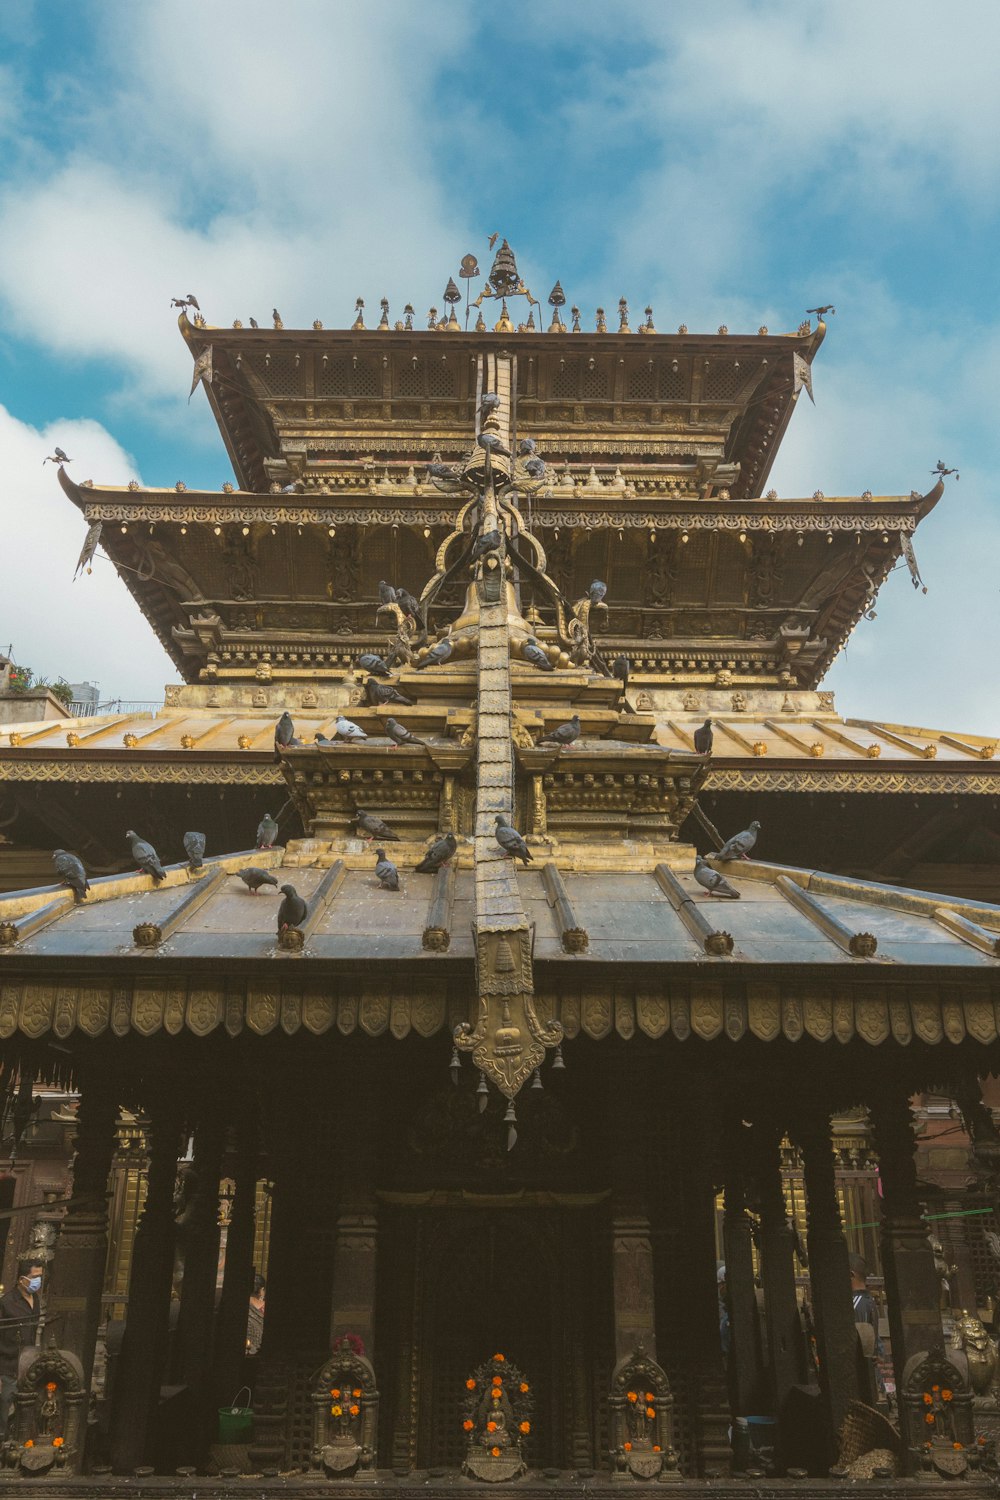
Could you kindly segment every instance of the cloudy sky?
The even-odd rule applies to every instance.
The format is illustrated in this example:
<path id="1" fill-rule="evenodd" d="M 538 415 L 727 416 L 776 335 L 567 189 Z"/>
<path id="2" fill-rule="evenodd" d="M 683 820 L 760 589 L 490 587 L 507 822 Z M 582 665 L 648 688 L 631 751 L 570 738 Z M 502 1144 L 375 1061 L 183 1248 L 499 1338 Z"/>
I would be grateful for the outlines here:
<path id="1" fill-rule="evenodd" d="M 202 393 L 186 405 L 191 368 L 168 299 L 193 289 L 212 323 L 281 311 L 287 326 L 349 324 L 356 296 L 431 306 L 468 249 L 487 259 L 486 236 L 497 229 L 510 239 L 527 280 L 546 292 L 557 277 L 580 308 L 653 303 L 659 328 L 792 329 L 817 301 L 838 307 L 814 373 L 817 407 L 798 409 L 771 480 L 782 495 L 924 491 L 938 457 L 962 472 L 915 539 L 927 597 L 898 571 L 828 678 L 843 713 L 985 733 L 1000 731 L 997 677 L 1000 535 L 995 468 L 1000 362 L 1000 89 L 1000 7 L 977 0 L 836 0 L 718 0 L 474 5 L 453 0 L 95 0 L 2 0 L 0 27 L 0 646 L 46 675 L 99 681 L 104 695 L 153 700 L 176 675 L 106 560 L 75 585 L 70 582 L 84 526 L 41 460 L 56 442 L 72 454 L 77 479 L 216 487 L 232 475 Z"/>

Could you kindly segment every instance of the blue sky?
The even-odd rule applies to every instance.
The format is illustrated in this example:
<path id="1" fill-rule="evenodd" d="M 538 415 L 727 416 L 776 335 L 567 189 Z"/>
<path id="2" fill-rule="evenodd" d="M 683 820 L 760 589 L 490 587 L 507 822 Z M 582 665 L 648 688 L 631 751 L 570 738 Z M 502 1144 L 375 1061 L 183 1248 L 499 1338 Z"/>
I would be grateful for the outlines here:
<path id="1" fill-rule="evenodd" d="M 175 674 L 107 563 L 71 585 L 83 525 L 40 460 L 56 441 L 74 456 L 76 478 L 217 487 L 231 475 L 203 394 L 185 404 L 191 369 L 168 301 L 193 289 L 212 323 L 281 310 L 287 326 L 350 323 L 355 299 L 433 305 L 467 249 L 487 260 L 486 235 L 497 229 L 515 246 L 522 271 L 543 299 L 557 276 L 590 323 L 596 306 L 653 304 L 658 328 L 790 329 L 820 300 L 838 308 L 814 372 L 817 407 L 798 409 L 771 480 L 781 494 L 905 493 L 926 487 L 938 457 L 962 471 L 915 540 L 927 597 L 897 572 L 829 677 L 842 713 L 986 733 L 1000 731 L 995 669 L 1000 543 L 994 458 L 1000 364 L 997 257 L 1000 182 L 1000 6 L 887 0 L 577 4 L 356 3 L 352 0 L 146 0 L 142 3 L 5 0 L 0 7 L 0 517 L 0 645 L 48 675 L 98 679 L 105 693 L 152 700 Z"/>

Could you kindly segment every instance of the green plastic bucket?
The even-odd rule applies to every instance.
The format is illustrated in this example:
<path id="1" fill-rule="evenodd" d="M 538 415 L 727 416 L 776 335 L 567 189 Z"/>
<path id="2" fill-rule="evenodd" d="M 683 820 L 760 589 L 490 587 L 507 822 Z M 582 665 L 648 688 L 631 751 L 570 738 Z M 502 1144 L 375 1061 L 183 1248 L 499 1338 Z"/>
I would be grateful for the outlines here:
<path id="1" fill-rule="evenodd" d="M 253 1407 L 239 1405 L 240 1399 L 245 1395 L 248 1402 L 250 1398 L 250 1387 L 244 1387 L 235 1395 L 232 1405 L 218 1408 L 218 1440 L 220 1444 L 239 1445 L 247 1443 L 253 1437 Z"/>

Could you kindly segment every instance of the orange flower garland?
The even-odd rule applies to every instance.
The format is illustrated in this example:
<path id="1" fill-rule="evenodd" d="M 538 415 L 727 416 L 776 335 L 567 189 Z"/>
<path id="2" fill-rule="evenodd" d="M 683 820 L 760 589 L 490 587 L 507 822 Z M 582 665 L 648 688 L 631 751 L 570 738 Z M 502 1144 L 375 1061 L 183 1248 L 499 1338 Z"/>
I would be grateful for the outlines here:
<path id="1" fill-rule="evenodd" d="M 632 1445 L 630 1441 L 626 1441 L 623 1446 L 624 1446 L 624 1451 L 628 1452 L 632 1450 Z"/>
<path id="2" fill-rule="evenodd" d="M 341 1393 L 340 1388 L 332 1388 L 330 1391 L 330 1395 L 335 1399 L 340 1397 Z"/>
<path id="3" fill-rule="evenodd" d="M 63 1437 L 55 1437 L 52 1441 L 52 1446 L 57 1448 L 63 1446 L 65 1441 Z"/>
<path id="4" fill-rule="evenodd" d="M 45 1387 L 47 1392 L 52 1393 L 57 1389 L 57 1384 L 54 1382 L 48 1382 Z"/>
<path id="5" fill-rule="evenodd" d="M 528 1392 L 530 1388 L 528 1383 L 522 1381 L 519 1386 L 519 1389 L 522 1394 L 524 1394 Z"/>
<path id="6" fill-rule="evenodd" d="M 491 1449 L 491 1453 L 493 1457 L 499 1457 L 501 1451 L 499 1447 L 495 1446 Z"/>
<path id="7" fill-rule="evenodd" d="M 932 1405 L 933 1401 L 933 1398 L 930 1393 L 924 1391 L 923 1396 L 923 1403 L 928 1406 Z"/>
<path id="8" fill-rule="evenodd" d="M 652 1406 L 647 1406 L 645 1412 L 646 1418 L 653 1419 L 655 1416 L 655 1410 Z"/>
<path id="9" fill-rule="evenodd" d="M 956 1441 L 952 1445 L 953 1449 L 957 1450 L 961 1450 L 963 1447 L 963 1443 Z"/>
<path id="10" fill-rule="evenodd" d="M 342 1407 L 338 1404 L 331 1405 L 331 1415 L 339 1418 L 342 1414 Z"/>
<path id="11" fill-rule="evenodd" d="M 491 1420 L 486 1423 L 486 1428 L 488 1432 L 492 1433 L 496 1431 L 498 1426 L 497 1421 Z"/>
<path id="12" fill-rule="evenodd" d="M 492 1383 L 494 1387 L 502 1386 L 502 1377 L 498 1376 L 494 1376 L 492 1379 Z"/>
<path id="13" fill-rule="evenodd" d="M 352 1395 L 355 1399 L 359 1399 L 362 1393 L 360 1388 L 352 1389 Z"/>
<path id="14" fill-rule="evenodd" d="M 26 1448 L 34 1448 L 34 1441 L 30 1439 L 25 1441 L 24 1446 Z"/>
<path id="15" fill-rule="evenodd" d="M 472 1430 L 474 1425 L 471 1419 L 465 1419 L 462 1425 L 464 1431 L 468 1432 Z"/>
<path id="16" fill-rule="evenodd" d="M 494 1362 L 502 1363 L 505 1362 L 504 1356 L 500 1353 L 495 1353 L 492 1358 L 493 1358 Z"/>
<path id="17" fill-rule="evenodd" d="M 646 1403 L 651 1404 L 655 1401 L 655 1397 L 654 1393 L 646 1391 L 645 1395 Z"/>
<path id="18" fill-rule="evenodd" d="M 519 1431 L 526 1436 L 530 1431 L 530 1422 L 524 1420 L 519 1425 Z"/>
<path id="19" fill-rule="evenodd" d="M 941 1397 L 943 1401 L 948 1402 L 952 1401 L 953 1395 L 951 1389 L 946 1388 L 941 1391 Z"/>
<path id="20" fill-rule="evenodd" d="M 629 1391 L 627 1394 L 627 1398 L 630 1403 L 636 1403 L 638 1400 L 638 1396 L 637 1392 L 633 1391 Z"/>
<path id="21" fill-rule="evenodd" d="M 935 1420 L 933 1413 L 929 1412 L 925 1415 L 925 1423 L 929 1424 L 933 1424 Z"/>
<path id="22" fill-rule="evenodd" d="M 356 1404 L 352 1404 L 349 1409 L 349 1413 L 352 1417 L 359 1415 L 359 1406 Z"/>
<path id="23" fill-rule="evenodd" d="M 466 1388 L 469 1390 L 474 1390 L 476 1387 L 476 1380 L 469 1378 L 466 1382 Z"/>

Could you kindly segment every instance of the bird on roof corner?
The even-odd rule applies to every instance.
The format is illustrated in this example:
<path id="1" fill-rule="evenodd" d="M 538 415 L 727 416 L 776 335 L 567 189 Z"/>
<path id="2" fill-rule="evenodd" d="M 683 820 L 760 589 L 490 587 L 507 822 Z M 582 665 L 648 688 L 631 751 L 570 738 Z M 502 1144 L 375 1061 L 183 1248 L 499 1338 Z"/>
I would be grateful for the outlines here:
<path id="1" fill-rule="evenodd" d="M 722 860 L 747 859 L 755 846 L 761 827 L 760 821 L 755 820 L 750 823 L 749 828 L 729 838 L 714 858 Z"/>
<path id="2" fill-rule="evenodd" d="M 694 870 L 694 878 L 705 890 L 708 895 L 730 899 L 740 899 L 740 893 L 725 878 L 721 873 L 713 869 L 701 855 L 696 855 Z"/>
<path id="3" fill-rule="evenodd" d="M 707 718 L 701 727 L 694 731 L 693 741 L 696 753 L 707 756 L 712 753 L 714 738 L 711 719 Z"/>
<path id="4" fill-rule="evenodd" d="M 495 817 L 495 839 L 506 856 L 515 859 L 520 858 L 524 866 L 533 861 L 533 857 L 523 837 L 509 822 L 505 815 L 498 813 Z"/>
<path id="5" fill-rule="evenodd" d="M 61 447 L 56 446 L 52 455 L 46 457 L 43 461 L 43 465 L 48 462 L 52 462 L 60 466 L 73 461 L 64 451 Z"/>
<path id="6" fill-rule="evenodd" d="M 153 880 L 155 885 L 166 879 L 166 874 L 160 862 L 155 849 L 151 844 L 143 840 L 132 830 L 127 830 L 125 837 L 130 842 L 131 852 L 140 872 L 149 875 Z"/>
<path id="7" fill-rule="evenodd" d="M 52 862 L 61 883 L 70 887 L 73 891 L 76 904 L 79 904 L 85 900 L 90 888 L 82 861 L 74 853 L 60 849 L 55 849 L 52 854 Z"/>
<path id="8" fill-rule="evenodd" d="M 300 927 L 306 917 L 308 910 L 307 902 L 299 895 L 294 886 L 287 884 L 280 887 L 283 897 L 277 916 L 277 926 L 279 934 L 286 929 Z"/>

